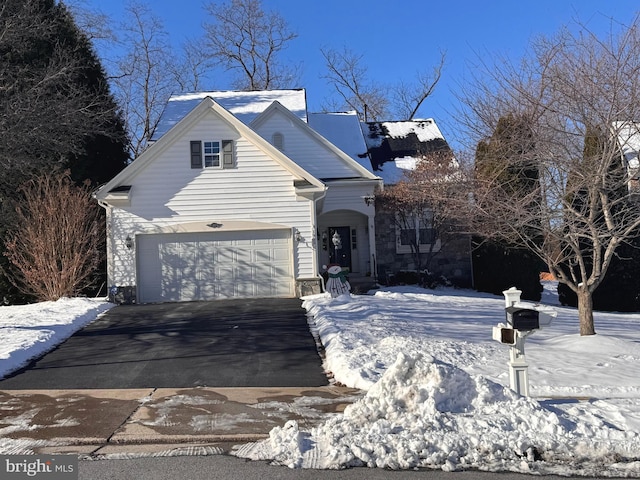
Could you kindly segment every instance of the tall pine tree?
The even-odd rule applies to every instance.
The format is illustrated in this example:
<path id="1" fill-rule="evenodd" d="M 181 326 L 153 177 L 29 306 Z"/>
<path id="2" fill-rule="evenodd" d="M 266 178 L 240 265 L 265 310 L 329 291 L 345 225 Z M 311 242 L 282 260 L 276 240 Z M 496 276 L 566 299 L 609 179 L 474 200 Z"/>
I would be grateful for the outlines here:
<path id="1" fill-rule="evenodd" d="M 536 190 L 539 180 L 538 169 L 531 163 L 523 165 L 520 160 L 532 149 L 532 136 L 526 119 L 512 115 L 506 115 L 499 119 L 494 134 L 485 142 L 480 142 L 476 151 L 476 176 L 481 179 L 493 182 L 506 202 L 511 198 L 525 196 Z M 504 242 L 490 241 L 477 236 L 472 239 L 472 249 L 474 284 L 476 290 L 497 294 L 513 286 L 522 290 L 522 298 L 537 301 L 541 298 L 542 287 L 539 280 L 540 271 L 545 267 L 541 261 L 528 250 L 515 247 Z"/>

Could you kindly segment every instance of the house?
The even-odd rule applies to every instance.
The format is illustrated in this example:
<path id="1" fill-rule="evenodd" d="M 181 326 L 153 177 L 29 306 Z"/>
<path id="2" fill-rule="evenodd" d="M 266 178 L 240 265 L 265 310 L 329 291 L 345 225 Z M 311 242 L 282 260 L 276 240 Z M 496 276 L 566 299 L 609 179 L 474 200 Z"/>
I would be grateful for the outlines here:
<path id="1" fill-rule="evenodd" d="M 376 246 L 379 282 L 391 283 L 399 272 L 416 272 L 417 268 L 411 245 L 410 236 L 419 244 L 421 252 L 431 252 L 433 257 L 429 267 L 430 273 L 444 277 L 458 286 L 471 287 L 472 281 L 471 244 L 469 236 L 457 234 L 450 237 L 444 242 L 432 225 L 423 224 L 427 215 L 413 222 L 411 231 L 400 226 L 395 218 L 396 212 L 385 210 L 384 206 L 378 204 L 376 214 Z M 402 179 L 406 171 L 413 170 L 422 157 L 432 152 L 452 151 L 433 119 L 383 122 L 363 122 L 361 125 L 372 172 L 383 179 L 384 185 L 393 185 Z"/>
<path id="2" fill-rule="evenodd" d="M 224 298 L 276 297 L 294 297 L 321 291 L 323 265 L 335 262 L 348 269 L 353 280 L 375 274 L 376 250 L 375 210 L 369 199 L 383 185 L 380 178 L 309 125 L 305 90 L 279 90 L 258 92 L 207 92 L 173 96 L 167 104 L 149 147 L 127 167 L 95 193 L 95 198 L 106 211 L 108 279 L 112 301 L 139 303 L 208 300 Z"/>

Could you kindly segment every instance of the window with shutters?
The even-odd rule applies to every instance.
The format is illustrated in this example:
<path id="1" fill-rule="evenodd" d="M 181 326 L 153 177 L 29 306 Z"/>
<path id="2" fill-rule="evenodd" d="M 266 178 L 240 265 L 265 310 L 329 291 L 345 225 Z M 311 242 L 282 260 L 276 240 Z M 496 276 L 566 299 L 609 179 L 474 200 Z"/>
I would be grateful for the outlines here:
<path id="1" fill-rule="evenodd" d="M 199 169 L 203 168 L 235 168 L 235 160 L 233 140 L 211 141 L 198 141 L 190 141 L 191 163 L 191 168 Z"/>

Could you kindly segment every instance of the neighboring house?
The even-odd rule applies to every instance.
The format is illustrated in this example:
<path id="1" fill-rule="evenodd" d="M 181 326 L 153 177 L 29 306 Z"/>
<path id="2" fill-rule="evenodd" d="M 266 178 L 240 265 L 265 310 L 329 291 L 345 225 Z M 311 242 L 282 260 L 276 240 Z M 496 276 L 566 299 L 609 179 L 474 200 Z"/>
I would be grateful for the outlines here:
<path id="1" fill-rule="evenodd" d="M 640 124 L 633 122 L 615 122 L 612 128 L 617 137 L 621 150 L 623 164 L 627 171 L 629 178 L 628 188 L 630 192 L 636 194 L 640 192 Z"/>
<path id="2" fill-rule="evenodd" d="M 433 256 L 430 267 L 430 273 L 439 276 L 443 276 L 458 286 L 472 286 L 471 246 L 469 236 L 459 235 L 444 242 L 432 225 L 423 224 L 428 215 L 417 218 L 411 231 L 401 228 L 396 221 L 395 212 L 387 211 L 381 206 L 376 206 L 376 245 L 378 268 L 378 278 L 381 283 L 389 282 L 400 272 L 416 272 L 415 258 L 412 254 L 410 236 L 419 244 L 421 252 L 430 252 Z M 414 169 L 422 156 L 431 153 L 450 149 L 438 127 L 432 119 L 386 122 L 370 122 L 362 123 L 362 129 L 373 173 L 381 177 L 386 185 L 392 185 L 402 179 L 405 171 Z"/>
<path id="3" fill-rule="evenodd" d="M 375 274 L 376 244 L 375 213 L 373 204 L 367 201 L 381 185 L 380 178 L 308 125 L 305 90 L 282 90 L 262 92 L 207 92 L 171 97 L 154 135 L 152 145 L 119 174 L 96 192 L 95 197 L 106 210 L 107 230 L 108 279 L 112 300 L 120 302 L 156 302 L 206 300 L 239 297 L 294 297 L 321 291 L 323 266 L 333 261 L 348 269 L 353 280 Z M 331 239 L 340 237 L 340 249 Z"/>

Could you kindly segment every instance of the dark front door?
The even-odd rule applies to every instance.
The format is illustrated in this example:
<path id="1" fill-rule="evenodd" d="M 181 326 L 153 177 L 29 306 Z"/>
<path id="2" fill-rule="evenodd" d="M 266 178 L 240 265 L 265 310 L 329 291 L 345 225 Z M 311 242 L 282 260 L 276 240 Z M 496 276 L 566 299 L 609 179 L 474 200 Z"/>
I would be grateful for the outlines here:
<path id="1" fill-rule="evenodd" d="M 330 255 L 330 262 L 338 264 L 343 267 L 348 267 L 350 272 L 352 268 L 351 259 L 351 231 L 350 227 L 329 227 L 329 236 L 328 247 Z"/>

